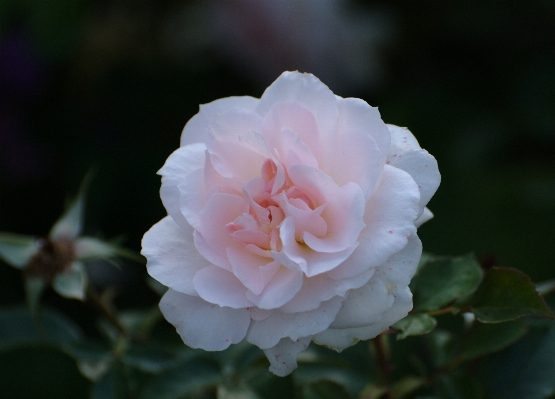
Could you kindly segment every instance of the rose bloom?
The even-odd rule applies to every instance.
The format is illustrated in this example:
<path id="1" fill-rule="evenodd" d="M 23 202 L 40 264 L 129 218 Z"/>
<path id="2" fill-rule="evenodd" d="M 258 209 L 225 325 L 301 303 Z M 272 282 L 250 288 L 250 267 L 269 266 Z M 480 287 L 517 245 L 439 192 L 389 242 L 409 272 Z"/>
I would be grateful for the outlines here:
<path id="1" fill-rule="evenodd" d="M 223 350 L 244 339 L 264 350 L 273 373 L 283 377 L 297 367 L 296 356 L 312 342 L 340 351 L 362 340 L 373 338 L 407 315 L 412 308 L 412 295 L 408 287 L 421 255 L 421 244 L 415 228 L 432 216 L 426 205 L 438 187 L 440 179 L 436 161 L 417 141 L 408 129 L 384 124 L 377 109 L 360 99 L 337 97 L 313 75 L 285 71 L 258 99 L 250 97 L 228 97 L 201 106 L 199 112 L 186 124 L 181 137 L 181 146 L 172 154 L 158 173 L 162 176 L 161 198 L 168 214 L 144 235 L 141 253 L 148 259 L 148 273 L 169 288 L 159 304 L 165 318 L 174 325 L 185 343 L 191 347 L 214 351 Z"/>

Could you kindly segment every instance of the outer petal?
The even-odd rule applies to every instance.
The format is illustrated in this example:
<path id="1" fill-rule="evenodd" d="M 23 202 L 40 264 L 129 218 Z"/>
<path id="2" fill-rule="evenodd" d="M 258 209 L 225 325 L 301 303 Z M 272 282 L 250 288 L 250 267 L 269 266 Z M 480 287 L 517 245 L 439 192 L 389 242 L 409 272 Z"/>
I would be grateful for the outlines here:
<path id="1" fill-rule="evenodd" d="M 421 192 L 420 207 L 420 211 L 419 215 L 423 214 L 424 208 L 438 188 L 441 178 L 435 158 L 426 151 L 422 150 L 417 140 L 411 132 L 406 128 L 393 125 L 387 125 L 391 135 L 391 147 L 387 159 L 387 163 L 409 173 L 418 184 Z"/>
<path id="2" fill-rule="evenodd" d="M 147 258 L 147 271 L 155 279 L 174 290 L 190 295 L 198 295 L 193 285 L 193 278 L 196 272 L 204 267 L 210 266 L 210 262 L 200 255 L 195 247 L 193 239 L 193 228 L 187 224 L 185 229 L 178 226 L 171 217 L 167 216 L 152 227 L 144 236 L 142 240 L 142 255 Z"/>
<path id="3" fill-rule="evenodd" d="M 332 156 L 334 157 L 331 169 L 327 172 L 340 187 L 350 182 L 358 184 L 362 190 L 367 200 L 372 193 L 380 178 L 383 165 L 382 154 L 376 142 L 368 132 L 364 130 L 346 130 L 341 132 L 337 140 L 335 149 Z"/>
<path id="4" fill-rule="evenodd" d="M 415 222 L 415 226 L 418 228 L 419 227 L 424 223 L 428 221 L 434 217 L 433 213 L 426 207 L 422 213 Z"/>
<path id="5" fill-rule="evenodd" d="M 344 298 L 340 297 L 335 297 L 322 303 L 320 307 L 308 312 L 289 314 L 276 310 L 266 319 L 252 322 L 246 337 L 247 341 L 256 345 L 262 349 L 267 349 L 276 346 L 281 339 L 287 337 L 294 341 L 300 338 L 313 335 L 326 329 L 333 321 L 340 308 Z"/>
<path id="6" fill-rule="evenodd" d="M 284 102 L 287 103 L 295 103 L 310 111 L 314 117 L 318 128 L 320 148 L 323 150 L 319 157 L 315 154 L 321 167 L 323 167 L 322 162 L 326 163 L 327 155 L 322 152 L 332 152 L 334 148 L 335 137 L 337 130 L 338 113 L 335 97 L 331 90 L 312 74 L 295 72 L 284 72 L 274 83 L 265 90 L 255 111 L 264 117 L 276 103 Z"/>
<path id="7" fill-rule="evenodd" d="M 160 195 L 163 203 L 167 211 L 173 218 L 176 223 L 184 228 L 190 223 L 195 223 L 192 218 L 188 223 L 182 213 L 180 207 L 180 201 L 181 193 L 178 187 L 192 172 L 201 170 L 204 166 L 206 146 L 202 143 L 195 144 L 180 148 L 173 152 L 167 160 L 162 168 L 157 173 L 162 176 L 162 185 L 160 191 Z M 203 192 L 203 185 L 199 187 Z M 200 191 L 197 188 L 195 192 Z"/>
<path id="8" fill-rule="evenodd" d="M 199 296 L 207 302 L 221 306 L 225 306 L 237 309 L 250 307 L 254 304 L 246 298 L 246 294 L 247 290 L 237 277 L 232 273 L 226 270 L 216 266 L 209 266 L 203 268 L 196 273 L 193 279 L 193 284 Z"/>
<path id="9" fill-rule="evenodd" d="M 349 290 L 360 288 L 368 282 L 374 273 L 374 268 L 362 274 L 351 278 L 336 280 L 329 278 L 326 274 L 322 274 L 309 278 L 305 278 L 302 288 L 295 297 L 280 308 L 279 310 L 286 313 L 296 313 L 309 311 L 318 308 L 322 302 L 330 299 L 335 296 L 339 296 L 344 297 Z"/>
<path id="10" fill-rule="evenodd" d="M 374 277 L 383 281 L 388 291 L 389 292 L 399 287 L 403 287 L 408 286 L 416 271 L 422 252 L 422 243 L 416 234 L 412 234 L 409 239 L 406 246 L 399 252 L 390 257 L 385 263 L 377 268 Z"/>
<path id="11" fill-rule="evenodd" d="M 265 140 L 260 133 L 262 129 L 262 118 L 254 112 L 242 109 L 235 108 L 217 116 L 207 130 L 206 143 L 212 165 L 220 175 L 243 183 L 253 178 L 260 176 L 260 170 L 263 163 L 269 156 Z"/>
<path id="12" fill-rule="evenodd" d="M 415 232 L 414 220 L 417 218 L 419 209 L 419 191 L 416 184 L 409 174 L 399 169 L 385 165 L 382 179 L 379 186 L 367 203 L 364 221 L 367 227 L 362 231 L 358 239 L 360 244 L 351 256 L 337 268 L 329 272 L 331 278 L 339 279 L 357 275 L 368 269 L 383 264 L 389 257 L 402 249 L 407 243 L 408 238 Z"/>
<path id="13" fill-rule="evenodd" d="M 160 308 L 165 318 L 175 326 L 184 343 L 193 348 L 199 348 L 210 351 L 217 351 L 227 349 L 231 343 L 238 343 L 244 339 L 250 323 L 249 310 L 245 309 L 232 309 L 211 304 L 198 297 L 183 294 L 170 289 L 161 299 Z"/>
<path id="14" fill-rule="evenodd" d="M 390 165 L 403 170 L 409 173 L 418 185 L 420 192 L 420 210 L 419 215 L 422 214 L 426 205 L 435 193 L 439 186 L 441 178 L 438 167 L 437 162 L 434 157 L 425 150 L 416 150 L 396 157 L 388 161 Z"/>
<path id="15" fill-rule="evenodd" d="M 421 148 L 417 140 L 411 132 L 405 127 L 401 127 L 387 123 L 387 127 L 391 135 L 391 146 L 388 153 L 388 160 L 395 156 L 404 154 L 404 153 L 421 149 Z"/>
<path id="16" fill-rule="evenodd" d="M 311 336 L 300 338 L 294 341 L 288 338 L 282 339 L 276 346 L 264 350 L 264 352 L 271 364 L 269 370 L 276 375 L 282 377 L 287 375 L 297 368 L 297 357 L 299 353 L 307 348 L 311 340 Z"/>
<path id="17" fill-rule="evenodd" d="M 382 332 L 388 329 L 392 324 L 405 317 L 412 308 L 412 295 L 408 287 L 393 291 L 391 293 L 394 298 L 393 305 L 380 315 L 374 323 L 366 326 L 347 328 L 330 328 L 314 336 L 312 340 L 319 345 L 324 345 L 333 349 L 340 351 L 355 344 L 360 340 L 365 340 L 373 338 Z"/>
<path id="18" fill-rule="evenodd" d="M 254 110 L 258 104 L 259 100 L 255 98 L 247 96 L 242 96 L 240 97 L 229 97 L 216 100 L 210 103 L 201 105 L 198 113 L 188 121 L 183 130 L 181 138 L 181 146 L 183 146 L 194 143 L 205 142 L 206 139 L 205 134 L 208 127 L 213 121 L 216 115 L 227 111 L 233 108 L 243 108 L 249 110 Z"/>
<path id="19" fill-rule="evenodd" d="M 371 106 L 361 99 L 353 98 L 343 98 L 337 97 L 336 99 L 339 112 L 339 133 L 350 130 L 361 130 L 368 133 L 375 141 L 380 152 L 379 162 L 380 168 L 384 165 L 390 147 L 391 139 L 387 126 L 383 121 L 377 108 Z"/>

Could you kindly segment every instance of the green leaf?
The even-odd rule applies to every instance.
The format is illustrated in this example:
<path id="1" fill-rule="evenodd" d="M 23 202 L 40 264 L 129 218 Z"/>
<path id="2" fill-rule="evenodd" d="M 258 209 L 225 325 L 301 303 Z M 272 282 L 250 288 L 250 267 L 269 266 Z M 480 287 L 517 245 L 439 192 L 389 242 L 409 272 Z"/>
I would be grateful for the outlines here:
<path id="1" fill-rule="evenodd" d="M 533 329 L 520 341 L 499 354 L 494 355 L 488 365 L 489 371 L 488 380 L 490 384 L 491 397 L 495 399 L 541 399 L 552 397 L 555 393 L 555 323 L 549 328 Z"/>
<path id="2" fill-rule="evenodd" d="M 349 369 L 341 365 L 324 364 L 320 363 L 304 364 L 300 364 L 297 370 L 294 371 L 293 378 L 298 385 L 306 385 L 315 384 L 321 381 L 330 381 L 346 388 L 353 395 L 361 391 L 369 382 L 367 376 L 357 371 Z"/>
<path id="3" fill-rule="evenodd" d="M 380 398 L 387 392 L 387 388 L 384 387 L 380 385 L 374 384 L 368 384 L 360 394 L 359 397 L 362 399 L 373 399 Z"/>
<path id="4" fill-rule="evenodd" d="M 473 399 L 480 398 L 480 388 L 476 381 L 465 374 L 458 372 L 453 372 L 441 376 L 436 383 L 436 388 L 439 394 L 442 399 Z"/>
<path id="5" fill-rule="evenodd" d="M 28 309 L 22 308 L 15 308 L 11 309 L 5 309 L 0 311 L 0 351 L 23 346 L 37 344 L 53 344 L 59 346 L 75 343 L 81 339 L 82 334 L 79 328 L 70 320 L 61 314 L 53 310 L 47 309 L 41 309 L 37 318 L 38 324 L 35 323 Z"/>
<path id="6" fill-rule="evenodd" d="M 111 364 L 114 360 L 114 357 L 109 346 L 103 344 L 92 342 L 78 342 L 78 343 L 64 347 L 64 351 L 75 359 L 80 372 L 91 381 L 95 381 L 101 378 L 109 369 Z"/>
<path id="7" fill-rule="evenodd" d="M 158 306 L 155 306 L 150 308 L 137 310 L 132 310 L 119 313 L 119 319 L 122 325 L 129 331 L 133 332 L 134 334 L 143 336 L 149 334 L 159 320 L 163 317 Z"/>
<path id="8" fill-rule="evenodd" d="M 38 250 L 40 246 L 40 242 L 36 237 L 16 234 L 4 232 L 0 232 L 0 259 L 3 259 L 7 263 L 12 266 L 19 269 L 23 269 L 30 259 Z"/>
<path id="9" fill-rule="evenodd" d="M 257 394 L 260 398 L 267 399 L 279 399 L 296 397 L 292 376 L 284 377 L 278 377 L 270 372 L 268 370 L 267 360 L 266 359 L 262 367 L 252 367 L 243 371 L 239 374 L 242 379 L 244 384 Z M 294 374 L 298 371 L 296 370 Z"/>
<path id="10" fill-rule="evenodd" d="M 478 320 L 485 323 L 493 323 L 514 320 L 523 316 L 527 316 L 546 317 L 553 318 L 554 316 L 542 297 L 538 294 L 530 278 L 523 273 L 515 269 L 495 267 L 487 272 L 482 283 L 473 296 L 465 302 L 468 303 Z"/>
<path id="11" fill-rule="evenodd" d="M 472 255 L 458 258 L 436 258 L 424 263 L 410 284 L 411 291 L 413 292 L 414 298 L 415 309 L 421 311 L 430 311 L 439 309 L 471 294 L 476 290 L 482 278 L 482 271 Z"/>
<path id="12" fill-rule="evenodd" d="M 446 366 L 453 360 L 456 355 L 456 346 L 454 337 L 452 333 L 446 330 L 438 328 L 428 334 L 424 337 L 427 344 L 430 359 L 436 368 L 441 368 Z"/>
<path id="13" fill-rule="evenodd" d="M 403 339 L 409 336 L 415 336 L 422 335 L 426 334 L 430 332 L 436 327 L 437 323 L 436 319 L 424 313 L 419 314 L 410 315 L 399 321 L 392 326 L 397 329 L 401 330 L 401 333 L 397 334 L 397 340 Z"/>
<path id="14" fill-rule="evenodd" d="M 327 380 L 323 380 L 316 383 L 309 384 L 302 387 L 303 398 L 310 399 L 350 399 L 351 397 L 348 392 L 344 387 L 337 383 L 332 381 Z"/>
<path id="15" fill-rule="evenodd" d="M 92 175 L 90 171 L 85 177 L 81 185 L 79 192 L 74 200 L 69 205 L 62 216 L 55 223 L 50 232 L 48 238 L 53 239 L 63 238 L 70 239 L 75 239 L 82 231 L 84 207 L 86 194 Z"/>
<path id="16" fill-rule="evenodd" d="M 217 398 L 220 399 L 262 399 L 257 393 L 248 387 L 244 385 L 236 386 L 230 386 L 220 385 L 217 389 Z"/>
<path id="17" fill-rule="evenodd" d="M 79 262 L 73 262 L 71 269 L 68 273 L 63 273 L 56 276 L 52 283 L 52 287 L 57 293 L 66 298 L 73 299 L 84 300 L 86 295 L 86 290 L 88 279 L 84 265 Z"/>
<path id="18" fill-rule="evenodd" d="M 125 352 L 121 358 L 122 363 L 146 372 L 153 373 L 158 373 L 173 366 L 177 363 L 176 358 L 172 353 L 167 350 L 151 345 L 142 345 L 140 346 L 132 346 L 129 350 Z"/>
<path id="19" fill-rule="evenodd" d="M 181 363 L 175 367 L 164 371 L 154 377 L 144 388 L 140 395 L 140 399 L 179 399 L 187 395 L 191 395 L 200 391 L 207 389 L 215 389 L 218 384 L 222 381 L 220 370 L 216 363 L 207 359 L 199 358 L 194 358 Z"/>
<path id="20" fill-rule="evenodd" d="M 491 324 L 475 323 L 463 338 L 461 351 L 466 359 L 471 359 L 499 351 L 513 344 L 525 335 L 528 330 L 527 326 L 523 323 L 516 321 L 511 322 Z"/>
<path id="21" fill-rule="evenodd" d="M 123 367 L 116 362 L 112 366 L 106 374 L 92 386 L 90 398 L 93 399 L 126 399 L 130 398 L 126 376 L 124 372 Z"/>
<path id="22" fill-rule="evenodd" d="M 392 397 L 395 399 L 401 399 L 405 397 L 420 388 L 426 384 L 426 379 L 412 376 L 408 376 L 394 383 L 391 388 Z"/>
<path id="23" fill-rule="evenodd" d="M 78 260 L 87 260 L 104 259 L 106 260 L 111 258 L 118 257 L 128 258 L 129 259 L 140 263 L 144 263 L 144 258 L 140 255 L 130 250 L 121 247 L 114 243 L 105 241 L 94 237 L 83 236 L 75 239 L 75 246 Z"/>

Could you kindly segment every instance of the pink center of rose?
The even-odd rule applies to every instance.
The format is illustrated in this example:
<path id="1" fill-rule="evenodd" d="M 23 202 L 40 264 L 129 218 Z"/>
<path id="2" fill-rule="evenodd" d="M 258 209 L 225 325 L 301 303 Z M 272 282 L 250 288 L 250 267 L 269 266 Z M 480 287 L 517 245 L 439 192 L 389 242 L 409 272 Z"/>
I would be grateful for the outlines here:
<path id="1" fill-rule="evenodd" d="M 280 236 L 280 225 L 286 217 L 292 217 L 295 224 L 295 241 L 304 245 L 303 232 L 309 232 L 318 237 L 323 237 L 327 232 L 327 226 L 321 214 L 327 204 L 318 205 L 303 189 L 297 186 L 289 179 L 286 166 L 272 159 L 266 159 L 261 168 L 261 177 L 250 180 L 243 186 L 243 195 L 249 206 L 248 212 L 244 213 L 226 226 L 227 230 L 235 240 L 244 244 L 246 250 L 257 255 L 271 258 L 271 252 L 279 252 L 282 248 Z"/>

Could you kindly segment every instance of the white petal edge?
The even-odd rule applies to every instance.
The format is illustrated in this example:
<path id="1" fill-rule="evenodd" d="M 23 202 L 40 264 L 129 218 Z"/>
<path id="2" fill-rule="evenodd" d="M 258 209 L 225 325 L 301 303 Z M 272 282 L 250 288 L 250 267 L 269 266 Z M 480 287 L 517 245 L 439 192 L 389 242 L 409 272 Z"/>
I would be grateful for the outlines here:
<path id="1" fill-rule="evenodd" d="M 185 344 L 193 348 L 198 348 L 210 351 L 218 351 L 226 349 L 232 344 L 239 343 L 244 339 L 250 323 L 249 309 L 235 309 L 223 307 L 208 303 L 201 298 L 180 293 L 171 289 L 161 299 L 160 308 L 165 318 L 175 327 Z"/>
<path id="2" fill-rule="evenodd" d="M 334 320 L 344 298 L 340 297 L 335 297 L 323 303 L 318 308 L 311 311 L 291 314 L 284 313 L 276 310 L 266 319 L 259 321 L 253 320 L 246 337 L 247 341 L 257 346 L 262 349 L 267 349 L 275 346 L 283 338 L 287 337 L 294 341 L 300 338 L 312 335 L 327 329 Z"/>
<path id="3" fill-rule="evenodd" d="M 150 275 L 161 283 L 176 291 L 191 295 L 198 295 L 193 285 L 193 278 L 198 270 L 211 265 L 198 251 L 194 245 L 193 228 L 187 224 L 185 229 L 175 223 L 171 216 L 167 216 L 154 225 L 143 237 L 141 254 L 147 258 L 147 270 Z"/>
<path id="4" fill-rule="evenodd" d="M 227 111 L 233 108 L 241 108 L 254 111 L 260 99 L 248 96 L 235 96 L 233 97 L 228 97 L 216 100 L 206 104 L 200 105 L 199 112 L 188 121 L 183 130 L 181 137 L 181 146 L 196 143 L 201 143 L 206 141 L 206 130 L 210 124 L 214 121 L 216 115 Z"/>
<path id="5" fill-rule="evenodd" d="M 393 305 L 386 311 L 382 315 L 380 319 L 376 322 L 367 326 L 342 329 L 338 329 L 330 328 L 316 335 L 312 338 L 313 342 L 317 344 L 326 346 L 339 352 L 355 344 L 359 341 L 374 338 L 395 323 L 408 315 L 408 313 L 412 308 L 412 295 L 408 287 L 396 290 L 391 293 L 395 297 Z"/>
<path id="6" fill-rule="evenodd" d="M 300 338 L 294 341 L 288 338 L 283 338 L 276 346 L 263 350 L 270 363 L 269 371 L 280 377 L 283 377 L 289 374 L 295 369 L 297 368 L 297 358 L 298 354 L 307 348 L 311 340 L 311 336 Z"/>

